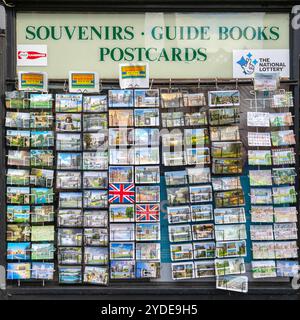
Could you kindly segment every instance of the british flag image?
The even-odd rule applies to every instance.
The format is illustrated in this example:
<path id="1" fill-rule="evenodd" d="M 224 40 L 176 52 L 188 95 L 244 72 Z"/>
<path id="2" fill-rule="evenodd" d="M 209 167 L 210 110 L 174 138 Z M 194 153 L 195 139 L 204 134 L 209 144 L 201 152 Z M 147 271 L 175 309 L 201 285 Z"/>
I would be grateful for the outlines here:
<path id="1" fill-rule="evenodd" d="M 159 218 L 160 208 L 159 204 L 149 204 L 141 205 L 137 204 L 136 207 L 136 221 L 150 222 L 155 221 L 159 221 Z"/>
<path id="2" fill-rule="evenodd" d="M 109 184 L 109 203 L 134 203 L 135 201 L 135 191 L 134 184 Z"/>

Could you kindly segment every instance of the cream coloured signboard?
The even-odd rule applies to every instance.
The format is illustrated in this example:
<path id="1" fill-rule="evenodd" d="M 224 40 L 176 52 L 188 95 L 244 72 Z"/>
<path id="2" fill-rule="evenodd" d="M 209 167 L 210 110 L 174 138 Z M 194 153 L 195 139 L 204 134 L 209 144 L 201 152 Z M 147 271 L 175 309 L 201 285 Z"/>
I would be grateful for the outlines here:
<path id="1" fill-rule="evenodd" d="M 101 78 L 118 78 L 119 63 L 138 63 L 145 62 L 149 64 L 150 78 L 230 78 L 233 74 L 233 50 L 262 49 L 289 49 L 289 14 L 245 13 L 165 13 L 97 14 L 47 13 L 17 13 L 17 45 L 47 45 L 48 51 L 48 65 L 43 67 L 18 67 L 18 71 L 31 69 L 48 72 L 49 78 L 67 78 L 69 70 L 85 70 L 98 72 Z"/>

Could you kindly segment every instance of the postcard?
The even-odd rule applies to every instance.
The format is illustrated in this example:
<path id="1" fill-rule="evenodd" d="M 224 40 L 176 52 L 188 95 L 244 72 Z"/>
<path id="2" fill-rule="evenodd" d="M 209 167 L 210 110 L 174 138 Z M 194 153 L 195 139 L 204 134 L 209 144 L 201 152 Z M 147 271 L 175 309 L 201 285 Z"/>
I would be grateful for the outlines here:
<path id="1" fill-rule="evenodd" d="M 202 278 L 211 277 L 215 277 L 215 267 L 214 260 L 205 260 L 203 261 L 197 261 L 194 263 L 195 267 L 195 274 L 196 278 Z"/>
<path id="2" fill-rule="evenodd" d="M 271 225 L 250 225 L 250 234 L 251 240 L 274 240 L 273 231 L 273 226 Z"/>
<path id="3" fill-rule="evenodd" d="M 190 207 L 188 206 L 179 206 L 169 207 L 168 205 L 167 209 L 168 219 L 169 224 L 183 223 L 187 223 L 191 222 L 191 216 Z"/>
<path id="4" fill-rule="evenodd" d="M 167 112 L 163 112 L 165 113 L 161 113 L 161 119 L 162 127 L 165 128 L 176 127 L 180 127 L 185 125 L 185 121 L 184 114 L 183 112 L 173 112 L 171 113 Z M 190 120 L 186 120 L 187 122 Z"/>
<path id="5" fill-rule="evenodd" d="M 226 126 L 222 127 L 210 127 L 210 137 L 211 141 L 215 142 L 222 141 L 236 141 L 240 139 L 239 128 L 238 126 Z"/>
<path id="6" fill-rule="evenodd" d="M 49 280 L 53 280 L 54 276 L 54 263 L 35 262 L 33 264 L 32 262 L 31 273 L 31 278 L 34 279 Z"/>
<path id="7" fill-rule="evenodd" d="M 191 217 L 193 222 L 198 222 L 210 220 L 213 220 L 213 208 L 211 204 L 204 205 L 200 205 L 196 204 L 198 205 L 191 205 L 190 209 L 191 211 Z"/>
<path id="8" fill-rule="evenodd" d="M 83 221 L 82 217 L 82 213 L 80 209 L 59 209 L 58 212 L 57 216 L 57 220 L 58 226 L 63 227 L 78 227 L 82 226 L 82 221 Z"/>
<path id="9" fill-rule="evenodd" d="M 34 129 L 49 128 L 49 129 L 52 128 L 54 120 L 53 114 L 50 112 L 31 112 L 30 115 L 30 128 Z"/>
<path id="10" fill-rule="evenodd" d="M 42 204 L 53 203 L 54 197 L 54 193 L 53 188 L 33 188 L 32 186 L 31 191 L 31 204 Z"/>
<path id="11" fill-rule="evenodd" d="M 105 228 L 85 228 L 84 231 L 84 238 L 83 236 L 85 246 L 107 246 L 108 244 L 108 230 Z"/>
<path id="12" fill-rule="evenodd" d="M 108 168 L 108 152 L 106 151 L 99 151 L 97 152 L 83 152 L 83 157 L 82 162 L 83 162 L 82 166 L 83 170 L 107 170 Z"/>
<path id="13" fill-rule="evenodd" d="M 160 243 L 136 243 L 136 260 L 160 260 L 160 251 L 161 251 L 160 247 Z"/>
<path id="14" fill-rule="evenodd" d="M 66 229 L 59 228 L 57 232 L 57 236 L 58 246 L 81 246 L 83 237 L 82 230 L 80 229 L 64 228 Z"/>
<path id="15" fill-rule="evenodd" d="M 168 227 L 169 233 L 169 241 L 172 242 L 185 242 L 192 241 L 192 238 L 191 227 L 188 223 L 187 225 L 178 225 L 170 226 Z"/>
<path id="16" fill-rule="evenodd" d="M 178 244 L 170 245 L 171 259 L 173 261 L 192 260 L 193 260 L 193 248 L 191 243 L 187 243 L 189 244 Z"/>
<path id="17" fill-rule="evenodd" d="M 136 109 L 134 110 L 135 124 L 136 127 L 158 126 L 159 126 L 159 109 L 153 108 L 149 109 Z"/>
<path id="18" fill-rule="evenodd" d="M 201 185 L 199 186 L 190 186 L 189 189 L 190 197 L 190 201 L 191 203 L 204 202 L 211 202 L 212 200 L 212 186 L 210 185 Z"/>
<path id="19" fill-rule="evenodd" d="M 58 269 L 58 273 L 59 283 L 66 284 L 77 284 L 82 282 L 82 267 L 80 266 L 71 266 L 65 267 L 59 266 Z"/>
<path id="20" fill-rule="evenodd" d="M 54 206 L 52 205 L 43 205 L 41 206 L 35 206 L 31 208 L 31 221 L 32 223 L 49 222 L 54 222 Z"/>
<path id="21" fill-rule="evenodd" d="M 184 125 L 187 126 L 204 126 L 208 125 L 207 115 L 206 111 L 202 111 L 200 112 L 185 113 L 184 116 Z"/>
<path id="22" fill-rule="evenodd" d="M 134 205 L 132 204 L 111 204 L 109 207 L 110 222 L 134 222 Z"/>
<path id="23" fill-rule="evenodd" d="M 160 137 L 159 133 L 159 129 L 147 128 L 136 128 L 135 131 L 135 138 L 134 138 L 136 147 L 137 146 L 150 146 L 150 147 L 159 145 L 159 137 Z"/>
<path id="24" fill-rule="evenodd" d="M 278 165 L 295 164 L 295 152 L 294 148 L 286 148 L 282 149 L 272 149 L 273 166 L 274 165 Z"/>
<path id="25" fill-rule="evenodd" d="M 207 240 L 214 239 L 214 225 L 212 224 L 196 224 L 192 225 L 192 234 L 193 240 Z"/>
<path id="26" fill-rule="evenodd" d="M 83 146 L 84 150 L 90 151 L 93 150 L 105 149 L 106 151 L 108 144 L 108 131 L 106 130 L 100 130 L 96 133 L 84 133 L 83 136 Z"/>
<path id="27" fill-rule="evenodd" d="M 248 277 L 246 276 L 236 276 L 228 275 L 230 276 L 217 277 L 216 288 L 218 289 L 231 291 L 238 292 L 247 293 L 248 291 Z"/>
<path id="28" fill-rule="evenodd" d="M 108 227 L 108 212 L 105 210 L 86 210 L 85 209 L 83 218 L 84 220 L 84 227 L 101 227 L 105 228 Z"/>
<path id="29" fill-rule="evenodd" d="M 160 205 L 158 204 L 136 204 L 135 214 L 136 218 L 136 222 L 156 222 L 160 221 Z"/>
<path id="30" fill-rule="evenodd" d="M 52 94 L 46 94 L 42 93 L 44 94 L 31 94 L 30 97 L 30 108 L 33 109 L 52 109 L 52 103 L 53 99 Z"/>
<path id="31" fill-rule="evenodd" d="M 116 260 L 118 261 L 111 261 L 110 264 L 110 278 L 113 279 L 131 279 L 135 278 L 135 261 L 122 261 Z"/>
<path id="32" fill-rule="evenodd" d="M 161 102 L 162 108 L 178 108 L 183 106 L 183 96 L 181 92 L 177 92 L 173 93 L 161 93 Z"/>
<path id="33" fill-rule="evenodd" d="M 189 203 L 190 199 L 189 198 L 189 191 L 188 187 L 175 187 L 173 188 L 167 188 L 167 196 L 168 202 L 170 205 L 183 204 Z"/>
<path id="34" fill-rule="evenodd" d="M 250 187 L 251 186 L 272 186 L 272 174 L 271 170 L 249 170 Z"/>
<path id="35" fill-rule="evenodd" d="M 66 132 L 64 131 L 73 132 L 80 132 L 81 130 L 81 114 L 69 113 L 57 113 L 56 116 L 56 131 L 59 132 Z"/>
<path id="36" fill-rule="evenodd" d="M 239 207 L 235 208 L 215 208 L 214 211 L 214 218 L 215 224 L 229 224 L 242 223 L 246 223 L 245 210 L 243 207 Z"/>
<path id="37" fill-rule="evenodd" d="M 236 224 L 232 225 L 216 225 L 215 228 L 215 233 L 216 241 L 226 241 L 243 240 L 247 238 L 246 229 L 245 224 Z"/>
<path id="38" fill-rule="evenodd" d="M 85 190 L 83 194 L 83 206 L 86 208 L 93 208 L 91 209 L 98 208 L 106 208 L 108 205 L 108 195 L 107 190 Z"/>
<path id="39" fill-rule="evenodd" d="M 289 259 L 298 258 L 298 250 L 297 241 L 280 241 L 274 243 L 275 251 L 275 255 L 276 259 Z"/>
<path id="40" fill-rule="evenodd" d="M 107 96 L 105 95 L 84 95 L 83 98 L 83 111 L 86 112 L 106 112 L 107 110 Z"/>
<path id="41" fill-rule="evenodd" d="M 252 146 L 269 147 L 271 146 L 271 137 L 269 132 L 248 132 L 248 146 Z"/>
<path id="42" fill-rule="evenodd" d="M 235 106 L 239 106 L 240 104 L 240 94 L 238 90 L 227 90 L 225 91 L 209 91 L 208 94 L 208 103 L 209 107 L 220 107 Z"/>
<path id="43" fill-rule="evenodd" d="M 133 91 L 134 90 L 109 90 L 108 95 L 109 103 L 109 107 L 113 108 L 124 107 L 132 107 L 134 106 Z"/>
<path id="44" fill-rule="evenodd" d="M 296 143 L 295 140 L 295 135 L 293 130 L 285 130 L 281 131 L 273 131 L 271 132 L 271 136 L 272 146 L 276 146 L 274 147 L 281 146 L 286 146 L 293 145 Z"/>
<path id="45" fill-rule="evenodd" d="M 108 122 L 107 120 L 107 116 L 104 112 L 104 114 L 83 114 L 83 132 L 89 132 L 98 131 L 100 130 L 107 129 Z"/>
<path id="46" fill-rule="evenodd" d="M 216 178 L 212 178 L 212 182 L 213 190 L 216 191 L 222 191 L 231 190 L 242 189 L 240 179 L 240 177 L 220 177 Z"/>
<path id="47" fill-rule="evenodd" d="M 62 169 L 77 170 L 81 169 L 81 164 L 82 160 L 81 157 L 81 153 L 59 153 L 61 152 L 57 153 L 57 169 Z"/>
<path id="48" fill-rule="evenodd" d="M 180 151 L 176 152 L 163 152 L 163 160 L 164 166 L 180 166 L 185 164 L 185 155 L 183 151 Z"/>
<path id="49" fill-rule="evenodd" d="M 136 241 L 159 241 L 160 239 L 160 224 L 158 223 L 137 223 L 136 226 Z"/>
<path id="50" fill-rule="evenodd" d="M 146 148 L 140 147 L 136 147 L 135 150 L 135 164 L 138 165 L 144 165 L 159 164 L 159 148 L 157 147 L 152 147 Z"/>
<path id="51" fill-rule="evenodd" d="M 214 195 L 215 205 L 217 208 L 226 207 L 237 206 L 241 206 L 245 204 L 244 194 L 242 189 L 238 189 L 236 190 L 227 191 L 219 192 L 215 192 Z"/>
<path id="52" fill-rule="evenodd" d="M 32 244 L 29 242 L 11 242 L 7 243 L 7 260 L 30 260 L 31 250 L 30 245 Z"/>
<path id="53" fill-rule="evenodd" d="M 7 173 L 6 178 L 7 178 L 6 183 L 9 185 L 21 185 L 26 186 L 24 185 L 29 185 L 29 170 L 15 169 L 7 169 Z"/>
<path id="54" fill-rule="evenodd" d="M 218 108 L 214 109 L 210 109 L 209 112 L 209 123 L 211 126 L 218 125 L 232 124 L 239 123 L 240 117 L 239 109 L 237 108 L 224 108 L 216 109 Z"/>
<path id="55" fill-rule="evenodd" d="M 171 264 L 172 272 L 172 279 L 175 280 L 186 279 L 190 279 L 194 278 L 194 266 L 193 262 L 181 262 L 179 263 L 173 263 Z"/>
<path id="56" fill-rule="evenodd" d="M 218 258 L 235 257 L 246 256 L 247 254 L 246 240 L 242 240 L 240 241 L 235 241 L 217 242 L 216 245 L 216 255 Z"/>
<path id="57" fill-rule="evenodd" d="M 54 244 L 52 243 L 32 243 L 31 248 L 31 259 L 34 260 L 53 260 L 54 258 L 54 251 L 55 253 Z"/>
<path id="58" fill-rule="evenodd" d="M 295 223 L 275 223 L 274 226 L 274 236 L 275 240 L 291 240 L 298 239 L 298 237 L 297 232 L 298 234 L 297 224 Z"/>
<path id="59" fill-rule="evenodd" d="M 135 183 L 140 184 L 152 184 L 159 183 L 160 181 L 160 170 L 159 166 L 136 166 L 135 169 Z"/>
<path id="60" fill-rule="evenodd" d="M 30 206 L 24 205 L 26 206 L 12 205 L 7 205 L 6 211 L 7 213 L 7 222 L 18 223 L 29 223 L 30 221 Z"/>
<path id="61" fill-rule="evenodd" d="M 139 203 L 151 203 L 160 202 L 160 186 L 158 185 L 156 186 L 136 186 L 136 202 Z"/>
<path id="62" fill-rule="evenodd" d="M 171 186 L 176 185 L 176 186 L 180 185 L 184 185 L 188 183 L 187 178 L 187 173 L 184 169 L 183 171 L 168 171 L 164 173 L 166 185 L 169 186 Z"/>
<path id="63" fill-rule="evenodd" d="M 278 277 L 293 277 L 298 275 L 299 271 L 299 266 L 298 261 L 289 261 L 281 260 L 283 261 L 277 260 L 276 263 L 276 273 Z"/>
<path id="64" fill-rule="evenodd" d="M 81 208 L 82 206 L 82 192 L 59 192 L 59 208 Z"/>
<path id="65" fill-rule="evenodd" d="M 108 199 L 109 203 L 134 203 L 135 199 L 135 188 L 134 184 L 111 184 L 110 182 L 109 186 L 109 190 L 108 194 L 109 198 Z"/>
<path id="66" fill-rule="evenodd" d="M 54 135 L 53 131 L 31 131 L 31 138 L 30 136 L 31 147 L 53 147 L 54 145 Z"/>
<path id="67" fill-rule="evenodd" d="M 134 151 L 136 151 L 132 148 L 128 148 L 130 149 L 125 148 L 113 149 L 111 148 L 109 151 L 109 164 L 112 165 L 127 165 L 134 164 Z M 143 156 L 147 155 L 147 153 L 150 158 L 151 154 L 151 153 L 146 150 L 145 149 Z M 151 161 L 151 160 L 152 159 L 148 160 Z M 159 151 L 158 149 L 157 152 Z"/>
<path id="68" fill-rule="evenodd" d="M 284 113 L 270 113 L 270 117 L 269 115 L 270 121 L 270 126 L 273 127 L 277 127 L 292 126 L 293 124 L 293 117 L 291 112 L 288 112 Z"/>
<path id="69" fill-rule="evenodd" d="M 55 111 L 58 112 L 68 112 L 72 113 L 77 112 L 81 112 L 82 110 L 82 94 L 56 94 L 55 105 Z"/>
<path id="70" fill-rule="evenodd" d="M 271 152 L 270 150 L 248 150 L 248 161 L 249 165 L 256 165 L 261 166 L 268 165 L 272 165 L 272 161 Z"/>
<path id="71" fill-rule="evenodd" d="M 296 203 L 297 199 L 297 194 L 294 186 L 288 186 L 284 187 L 276 187 L 272 188 L 273 198 L 274 204 L 292 204 Z"/>
<path id="72" fill-rule="evenodd" d="M 30 165 L 34 167 L 52 167 L 53 165 L 53 158 L 54 160 L 53 151 L 51 150 L 30 150 Z"/>
<path id="73" fill-rule="evenodd" d="M 109 146 L 129 146 L 134 144 L 134 129 L 130 128 L 129 129 L 125 128 L 110 128 L 109 131 Z"/>
<path id="74" fill-rule="evenodd" d="M 194 241 L 193 245 L 194 259 L 214 259 L 216 256 L 216 251 L 215 253 L 216 247 L 216 246 L 215 242 L 201 242 L 195 243 Z"/>
<path id="75" fill-rule="evenodd" d="M 298 213 L 296 207 L 275 207 L 274 210 L 274 214 L 275 222 L 278 223 L 293 222 L 297 222 L 297 217 Z"/>
<path id="76" fill-rule="evenodd" d="M 108 268 L 106 267 L 85 266 L 84 270 L 83 279 L 84 282 L 89 284 L 102 285 L 107 285 L 108 283 Z"/>
<path id="77" fill-rule="evenodd" d="M 57 257 L 58 255 L 58 263 L 61 264 L 71 265 L 73 264 L 77 265 L 82 263 L 82 248 L 80 247 L 72 247 L 68 246 L 70 247 L 59 247 Z"/>
<path id="78" fill-rule="evenodd" d="M 162 145 L 164 148 L 169 150 L 169 149 L 173 148 L 176 150 L 181 150 L 183 145 L 183 135 L 181 131 L 179 132 L 173 132 L 176 130 L 172 130 L 171 133 L 163 133 L 162 136 Z"/>
<path id="79" fill-rule="evenodd" d="M 151 262 L 141 261 L 137 261 L 136 266 L 136 277 L 137 279 L 142 278 L 142 279 L 147 278 L 159 278 L 160 276 L 160 263 L 158 262 Z"/>
<path id="80" fill-rule="evenodd" d="M 274 184 L 280 185 L 285 184 L 295 184 L 295 179 L 297 175 L 295 169 L 295 168 L 288 167 L 286 168 L 273 168 L 272 171 L 272 175 Z"/>
<path id="81" fill-rule="evenodd" d="M 5 94 L 5 105 L 7 109 L 27 109 L 29 106 L 29 99 L 24 97 L 26 96 L 26 93 L 22 91 L 6 91 Z"/>
<path id="82" fill-rule="evenodd" d="M 252 251 L 253 259 L 275 259 L 275 242 L 252 242 Z"/>
<path id="83" fill-rule="evenodd" d="M 247 126 L 250 127 L 270 127 L 270 120 L 269 122 L 270 113 L 266 112 L 247 112 Z"/>
<path id="84" fill-rule="evenodd" d="M 251 212 L 251 221 L 254 222 L 258 222 L 273 223 L 273 214 L 274 214 L 273 210 L 273 206 L 257 206 L 253 205 L 252 204 L 250 214 Z"/>
<path id="85" fill-rule="evenodd" d="M 191 146 L 196 147 L 200 146 L 200 147 L 205 145 L 209 143 L 209 133 L 207 128 L 201 128 L 199 129 L 185 129 L 184 132 L 184 141 L 186 146 Z"/>
<path id="86" fill-rule="evenodd" d="M 234 159 L 231 158 L 227 159 L 213 159 L 212 166 L 212 173 L 215 174 L 234 174 L 238 173 L 241 174 L 243 169 L 243 160 L 241 159 Z"/>
<path id="87" fill-rule="evenodd" d="M 7 127 L 14 128 L 22 128 L 27 129 L 25 128 L 30 128 L 30 113 L 20 112 L 8 112 L 10 111 L 6 112 L 5 122 L 5 126 Z"/>
<path id="88" fill-rule="evenodd" d="M 151 89 L 145 90 L 137 89 L 134 91 L 134 95 L 135 107 L 138 108 L 150 108 L 159 107 L 159 90 L 157 89 Z"/>
<path id="89" fill-rule="evenodd" d="M 30 238 L 31 230 L 30 226 L 26 225 L 11 224 L 7 224 L 7 241 L 10 242 L 26 242 L 31 240 Z"/>
<path id="90" fill-rule="evenodd" d="M 269 188 L 250 188 L 250 190 L 251 204 L 258 205 L 271 204 L 273 203 L 272 198 L 272 190 Z"/>
<path id="91" fill-rule="evenodd" d="M 55 233 L 54 226 L 32 226 L 31 229 L 31 241 L 33 242 L 50 241 L 54 241 L 54 237 Z"/>
<path id="92" fill-rule="evenodd" d="M 238 158 L 242 156 L 242 143 L 240 142 L 213 142 L 212 145 L 212 157 L 217 158 Z"/>
<path id="93" fill-rule="evenodd" d="M 274 108 L 289 108 L 294 106 L 293 97 L 293 93 L 289 91 L 287 91 L 284 93 L 275 94 L 274 93 L 273 98 L 271 101 L 271 107 Z"/>
<path id="94" fill-rule="evenodd" d="M 120 109 L 118 110 L 109 110 L 109 126 L 112 127 L 132 127 L 133 125 L 133 110 L 129 110 L 125 109 L 125 110 Z"/>
<path id="95" fill-rule="evenodd" d="M 54 174 L 54 170 L 39 169 L 33 168 L 31 169 L 30 178 L 30 183 L 33 185 L 41 187 L 52 187 L 53 185 Z"/>
<path id="96" fill-rule="evenodd" d="M 185 107 L 206 106 L 206 101 L 204 93 L 185 93 L 187 94 L 183 94 L 183 102 Z"/>
<path id="97" fill-rule="evenodd" d="M 6 145 L 10 147 L 21 147 L 26 148 L 30 147 L 30 131 L 12 130 L 7 130 L 6 133 Z"/>
<path id="98" fill-rule="evenodd" d="M 103 171 L 98 171 L 96 172 L 83 172 L 83 188 L 88 189 L 104 189 L 108 187 L 108 176 L 107 172 Z"/>
<path id="99" fill-rule="evenodd" d="M 56 176 L 56 188 L 59 189 L 80 189 L 81 187 L 81 172 L 75 171 L 57 171 Z"/>
<path id="100" fill-rule="evenodd" d="M 242 274 L 246 272 L 245 267 L 245 263 L 243 258 L 231 258 L 227 259 L 216 259 L 215 261 L 216 275 L 219 276 L 229 275 L 238 274 Z"/>
<path id="101" fill-rule="evenodd" d="M 186 161 L 188 165 L 201 165 L 210 164 L 210 149 L 206 147 L 202 148 L 197 148 L 199 147 L 195 148 L 187 148 L 186 151 Z M 184 161 L 185 159 L 184 157 L 182 165 L 186 164 L 185 163 Z M 175 165 L 179 165 L 181 164 L 177 164 Z"/>
<path id="102" fill-rule="evenodd" d="M 18 166 L 29 166 L 30 164 L 30 156 L 29 151 L 10 150 L 8 150 L 7 159 L 7 165 Z"/>
<path id="103" fill-rule="evenodd" d="M 103 265 L 108 264 L 109 259 L 108 258 L 108 248 L 102 247 L 85 247 L 84 250 L 84 263 L 88 265 Z"/>
<path id="104" fill-rule="evenodd" d="M 121 224 L 115 224 L 111 223 L 110 226 L 110 241 L 135 241 L 135 226 L 133 223 Z"/>
<path id="105" fill-rule="evenodd" d="M 133 260 L 135 257 L 135 247 L 134 242 L 111 242 L 110 245 L 110 259 L 113 260 Z"/>
<path id="106" fill-rule="evenodd" d="M 7 203 L 10 204 L 29 204 L 30 202 L 30 192 L 29 187 L 7 187 L 7 193 L 6 191 L 7 199 Z"/>
<path id="107" fill-rule="evenodd" d="M 23 280 L 30 279 L 31 275 L 31 263 L 8 263 L 7 266 L 7 280 Z"/>

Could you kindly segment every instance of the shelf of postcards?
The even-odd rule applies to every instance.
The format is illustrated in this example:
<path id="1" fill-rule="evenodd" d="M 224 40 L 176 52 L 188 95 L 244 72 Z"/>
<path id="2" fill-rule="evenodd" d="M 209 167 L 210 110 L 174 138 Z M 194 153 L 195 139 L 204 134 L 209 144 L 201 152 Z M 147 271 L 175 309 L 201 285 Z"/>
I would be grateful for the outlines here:
<path id="1" fill-rule="evenodd" d="M 6 183 L 7 259 L 7 280 L 20 282 L 21 280 L 30 281 L 37 281 L 43 283 L 48 280 L 53 280 L 54 270 L 55 238 L 54 199 L 53 185 L 54 181 L 54 158 L 53 105 L 53 99 L 51 94 L 29 94 L 21 92 L 6 92 L 6 116 L 5 120 L 7 157 L 6 164 Z"/>
<path id="2" fill-rule="evenodd" d="M 180 280 L 210 278 L 216 278 L 216 288 L 223 288 L 228 280 L 228 276 L 245 273 L 245 263 L 243 258 L 246 254 L 246 222 L 244 206 L 245 201 L 239 175 L 242 174 L 242 144 L 239 133 L 239 112 L 240 96 L 238 90 L 208 91 L 207 100 L 204 93 L 187 93 L 181 92 L 161 93 L 162 105 L 162 126 L 166 132 L 162 132 L 162 151 L 165 181 L 168 203 L 167 212 L 169 225 L 168 229 L 169 233 L 172 280 Z M 243 291 L 247 291 L 247 276 L 236 276 L 229 281 L 236 281 Z M 228 246 L 232 248 L 229 254 Z"/>
<path id="3" fill-rule="evenodd" d="M 284 90 L 266 92 L 256 91 L 252 98 L 248 99 L 249 109 L 247 115 L 248 137 L 248 162 L 249 168 L 251 215 L 250 235 L 252 243 L 252 274 L 255 279 L 278 277 L 292 277 L 298 274 L 298 265 L 297 192 L 295 188 L 295 183 L 297 175 L 295 167 L 295 148 L 294 117 L 291 111 L 294 107 L 292 93 Z"/>

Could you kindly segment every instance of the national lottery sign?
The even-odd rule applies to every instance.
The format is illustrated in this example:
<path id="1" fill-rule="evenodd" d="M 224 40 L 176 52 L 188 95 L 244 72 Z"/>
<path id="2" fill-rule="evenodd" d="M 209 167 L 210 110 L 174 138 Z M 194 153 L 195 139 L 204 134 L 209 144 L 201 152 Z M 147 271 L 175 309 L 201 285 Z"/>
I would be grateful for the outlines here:
<path id="1" fill-rule="evenodd" d="M 255 50 L 249 49 L 245 50 L 233 50 L 233 78 L 253 78 L 256 72 L 265 73 L 279 73 L 280 77 L 285 78 L 290 78 L 290 73 L 289 56 L 290 54 L 288 49 L 257 49 Z"/>

